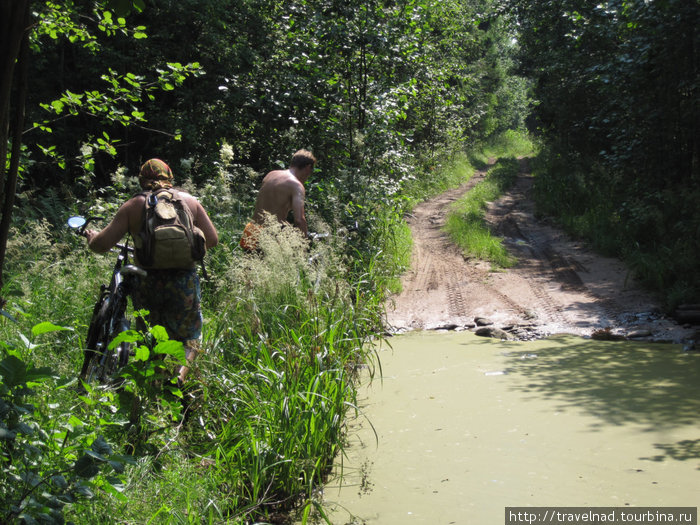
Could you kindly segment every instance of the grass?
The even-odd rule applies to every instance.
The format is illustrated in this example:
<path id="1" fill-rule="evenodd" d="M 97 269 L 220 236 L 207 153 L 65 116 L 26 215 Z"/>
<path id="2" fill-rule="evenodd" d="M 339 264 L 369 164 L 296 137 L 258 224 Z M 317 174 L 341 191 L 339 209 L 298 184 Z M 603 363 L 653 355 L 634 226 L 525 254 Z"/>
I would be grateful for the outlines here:
<path id="1" fill-rule="evenodd" d="M 463 251 L 466 255 L 489 261 L 496 267 L 507 268 L 514 264 L 515 260 L 503 245 L 501 239 L 493 235 L 484 222 L 484 216 L 489 202 L 496 200 L 514 181 L 519 169 L 517 160 L 513 159 L 499 161 L 495 167 L 491 169 L 485 180 L 479 183 L 462 198 L 454 204 L 446 219 L 445 229 L 453 240 Z"/>
<path id="2" fill-rule="evenodd" d="M 20 433 L 14 446 L 14 456 L 24 443 L 36 456 L 16 457 L 10 470 L 5 460 L 0 477 L 5 496 L 0 503 L 0 518 L 9 514 L 9 506 L 27 492 L 12 472 L 19 468 L 42 478 L 67 467 L 79 456 L 63 457 L 60 450 L 88 450 L 101 435 L 115 453 L 129 450 L 136 463 L 117 473 L 108 462 L 83 483 L 89 483 L 91 496 L 74 497 L 64 508 L 65 518 L 77 524 L 118 521 L 122 523 L 222 523 L 277 522 L 295 511 L 307 515 L 322 506 L 317 490 L 343 443 L 345 414 L 355 408 L 355 380 L 360 367 L 375 366 L 373 344 L 380 330 L 384 283 L 391 282 L 392 271 L 382 266 L 381 256 L 397 265 L 404 264 L 393 253 L 406 239 L 399 236 L 383 241 L 387 252 L 346 259 L 345 239 L 338 236 L 310 248 L 295 230 L 271 223 L 260 240 L 265 256 L 248 256 L 224 244 L 211 253 L 208 268 L 212 280 L 204 283 L 204 354 L 195 362 L 188 384 L 193 415 L 185 425 L 171 421 L 172 399 L 151 380 L 151 389 L 140 389 L 140 425 L 129 424 L 128 412 L 134 397 L 104 388 L 89 389 L 80 399 L 67 387 L 79 370 L 86 327 L 99 284 L 109 278 L 113 257 L 86 254 L 83 241 L 67 234 L 52 240 L 41 224 L 13 234 L 11 275 L 15 276 L 5 289 L 13 292 L 5 311 L 17 320 L 1 319 L 2 356 L 17 355 L 29 365 L 49 368 L 53 377 L 25 392 L 37 410 L 24 416 L 24 424 L 42 434 L 42 441 Z M 49 319 L 69 329 L 33 336 L 32 326 Z M 39 500 L 33 511 L 42 514 L 52 496 Z M 220 230 L 221 238 L 234 238 L 233 232 Z M 390 231 L 393 223 L 387 216 L 383 227 Z M 45 493 L 64 490 L 50 486 Z M 308 264 L 311 256 L 319 263 Z"/>
<path id="3" fill-rule="evenodd" d="M 497 267 L 510 267 L 516 262 L 502 244 L 502 240 L 492 235 L 484 223 L 484 215 L 488 202 L 496 200 L 514 180 L 518 170 L 517 157 L 533 154 L 534 145 L 527 135 L 521 132 L 507 131 L 470 152 L 457 155 L 448 162 L 433 169 L 428 177 L 422 177 L 405 185 L 402 191 L 410 204 L 409 208 L 419 202 L 467 182 L 478 169 L 486 169 L 494 158 L 502 158 L 499 164 L 491 170 L 486 180 L 475 187 L 462 199 L 456 203 L 448 215 L 445 228 L 455 242 L 467 255 L 489 261 Z"/>
<path id="4" fill-rule="evenodd" d="M 402 194 L 406 200 L 408 209 L 429 198 L 467 182 L 482 162 L 479 156 L 460 153 L 442 163 L 428 166 L 426 174 L 406 181 L 402 188 Z"/>
<path id="5" fill-rule="evenodd" d="M 535 149 L 535 145 L 529 136 L 525 133 L 513 130 L 509 130 L 501 134 L 494 137 L 483 146 L 482 154 L 490 158 L 517 157 L 532 156 Z"/>

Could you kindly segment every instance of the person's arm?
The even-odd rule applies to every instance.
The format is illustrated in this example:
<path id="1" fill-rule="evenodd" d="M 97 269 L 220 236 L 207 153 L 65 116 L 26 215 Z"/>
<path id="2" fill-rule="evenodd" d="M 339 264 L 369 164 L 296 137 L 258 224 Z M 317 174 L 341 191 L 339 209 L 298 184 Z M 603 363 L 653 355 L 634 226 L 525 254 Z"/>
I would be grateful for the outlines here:
<path id="1" fill-rule="evenodd" d="M 296 184 L 292 194 L 292 209 L 294 217 L 295 226 L 300 229 L 305 237 L 308 235 L 308 228 L 304 210 L 305 200 L 305 188 L 300 182 Z"/>
<path id="2" fill-rule="evenodd" d="M 132 199 L 123 204 L 119 209 L 111 222 L 102 230 L 99 233 L 93 230 L 86 230 L 85 235 L 87 238 L 89 249 L 97 253 L 104 253 L 108 251 L 126 235 L 129 230 L 129 219 L 132 212 L 134 203 Z"/>
<path id="3" fill-rule="evenodd" d="M 192 199 L 189 203 L 193 212 L 194 223 L 204 234 L 206 241 L 206 248 L 210 249 L 218 244 L 218 233 L 206 211 L 196 198 L 192 197 Z"/>

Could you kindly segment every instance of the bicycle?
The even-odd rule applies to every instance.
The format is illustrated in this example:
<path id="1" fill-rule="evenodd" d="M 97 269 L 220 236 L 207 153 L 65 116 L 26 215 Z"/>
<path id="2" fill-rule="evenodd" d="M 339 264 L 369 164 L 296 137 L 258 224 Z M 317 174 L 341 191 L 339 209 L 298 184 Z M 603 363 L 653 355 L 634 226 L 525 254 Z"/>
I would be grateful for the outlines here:
<path id="1" fill-rule="evenodd" d="M 81 371 L 79 378 L 86 382 L 115 383 L 120 370 L 127 364 L 131 350 L 131 343 L 121 342 L 110 350 L 109 345 L 118 334 L 130 328 L 130 321 L 126 315 L 128 299 L 136 276 L 146 277 L 147 271 L 130 263 L 134 248 L 120 242 L 116 246 L 117 257 L 109 284 L 101 284 L 98 298 L 94 306 L 87 334 Z M 68 224 L 78 235 L 85 236 L 85 229 L 90 222 L 101 218 L 97 217 L 86 218 L 79 216 L 68 218 Z"/>

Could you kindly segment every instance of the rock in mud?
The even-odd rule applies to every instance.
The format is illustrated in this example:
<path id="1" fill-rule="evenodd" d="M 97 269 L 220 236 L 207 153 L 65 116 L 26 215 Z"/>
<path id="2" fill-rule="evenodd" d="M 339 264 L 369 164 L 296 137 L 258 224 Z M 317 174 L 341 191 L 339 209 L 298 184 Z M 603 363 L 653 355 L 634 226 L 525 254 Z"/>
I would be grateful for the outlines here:
<path id="1" fill-rule="evenodd" d="M 491 326 L 482 326 L 484 327 L 477 328 L 474 332 L 477 336 L 488 337 L 504 340 L 514 340 L 515 338 L 505 331 L 499 328 Z"/>
<path id="2" fill-rule="evenodd" d="M 475 324 L 478 326 L 489 326 L 494 324 L 494 323 L 491 319 L 480 317 L 478 317 L 474 319 Z"/>
<path id="3" fill-rule="evenodd" d="M 628 333 L 627 336 L 630 339 L 636 339 L 650 337 L 652 336 L 652 332 L 648 329 L 638 329 Z"/>
<path id="4" fill-rule="evenodd" d="M 596 330 L 591 334 L 591 338 L 595 340 L 613 341 L 617 341 L 624 340 L 625 336 L 614 332 L 608 327 L 602 329 Z"/>
<path id="5" fill-rule="evenodd" d="M 460 326 L 460 325 L 453 323 L 446 323 L 448 324 L 444 324 L 429 328 L 430 330 L 441 331 L 454 331 L 461 327 Z"/>

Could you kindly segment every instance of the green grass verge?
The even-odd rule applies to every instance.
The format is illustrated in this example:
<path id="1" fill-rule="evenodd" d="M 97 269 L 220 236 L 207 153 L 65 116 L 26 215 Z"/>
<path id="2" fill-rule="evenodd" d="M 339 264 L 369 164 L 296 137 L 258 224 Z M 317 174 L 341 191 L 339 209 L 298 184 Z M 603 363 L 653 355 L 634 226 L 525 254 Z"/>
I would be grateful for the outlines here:
<path id="1" fill-rule="evenodd" d="M 494 266 L 504 268 L 514 265 L 516 261 L 508 252 L 504 246 L 501 239 L 493 235 L 484 222 L 484 215 L 489 202 L 496 200 L 514 181 L 519 169 L 517 159 L 501 159 L 489 172 L 485 180 L 478 184 L 461 199 L 454 204 L 446 219 L 445 229 L 453 240 L 463 251 L 467 255 L 491 262 Z"/>
<path id="2" fill-rule="evenodd" d="M 375 252 L 346 258 L 345 238 L 335 237 L 308 250 L 295 229 L 271 228 L 261 243 L 266 257 L 248 257 L 225 242 L 209 255 L 209 281 L 203 282 L 205 323 L 202 355 L 197 359 L 188 380 L 193 415 L 184 426 L 175 419 L 180 403 L 167 381 L 148 372 L 130 379 L 121 391 L 99 387 L 80 393 L 75 382 L 82 355 L 86 326 L 99 283 L 108 279 L 114 256 L 86 254 L 82 238 L 51 239 L 42 224 L 13 235 L 11 273 L 6 290 L 13 292 L 4 312 L 16 320 L 0 317 L 0 376 L 1 423 L 0 522 L 12 522 L 23 507 L 25 516 L 56 522 L 61 518 L 78 524 L 107 523 L 230 523 L 275 522 L 294 509 L 301 511 L 321 506 L 317 490 L 342 446 L 346 412 L 355 409 L 355 392 L 358 370 L 374 366 L 374 344 L 380 340 L 384 287 L 392 275 Z M 384 241 L 387 247 L 406 243 L 398 227 L 396 239 Z M 234 238 L 234 232 L 221 230 L 222 239 Z"/>
<path id="3" fill-rule="evenodd" d="M 470 156 L 465 153 L 460 153 L 445 161 L 428 167 L 423 175 L 409 180 L 403 185 L 401 194 L 408 204 L 406 208 L 410 209 L 418 203 L 464 183 L 473 175 L 481 161 Z"/>

